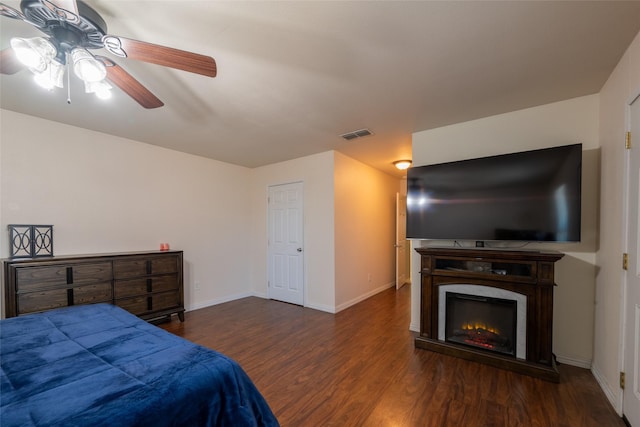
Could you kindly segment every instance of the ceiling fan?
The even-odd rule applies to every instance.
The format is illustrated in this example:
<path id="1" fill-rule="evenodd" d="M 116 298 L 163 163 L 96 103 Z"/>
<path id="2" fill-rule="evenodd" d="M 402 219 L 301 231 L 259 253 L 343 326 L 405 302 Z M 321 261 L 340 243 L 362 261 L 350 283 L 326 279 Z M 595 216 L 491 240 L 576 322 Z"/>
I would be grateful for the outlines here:
<path id="1" fill-rule="evenodd" d="M 208 56 L 108 34 L 106 23 L 97 12 L 81 0 L 22 0 L 20 4 L 21 12 L 0 2 L 0 15 L 30 23 L 49 37 L 15 38 L 11 39 L 11 47 L 0 51 L 0 74 L 13 74 L 26 68 L 33 72 L 38 83 L 47 88 L 64 87 L 63 78 L 66 66 L 73 68 L 74 74 L 84 81 L 86 92 L 95 94 L 100 97 L 107 97 L 111 88 L 109 82 L 118 87 L 145 108 L 156 108 L 165 105 L 154 94 L 116 63 L 105 56 L 95 55 L 89 51 L 103 48 L 114 55 L 178 69 L 214 78 L 217 73 L 215 60 Z"/>

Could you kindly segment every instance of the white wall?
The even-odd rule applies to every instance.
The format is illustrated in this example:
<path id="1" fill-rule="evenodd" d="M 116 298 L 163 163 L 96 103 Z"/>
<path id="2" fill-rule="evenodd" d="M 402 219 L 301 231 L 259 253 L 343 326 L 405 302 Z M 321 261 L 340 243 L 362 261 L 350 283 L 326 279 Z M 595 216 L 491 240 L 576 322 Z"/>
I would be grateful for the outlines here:
<path id="1" fill-rule="evenodd" d="M 393 247 L 395 227 L 395 195 L 399 187 L 399 180 L 337 152 L 329 151 L 323 153 L 257 168 L 251 170 L 252 188 L 250 195 L 252 211 L 250 256 L 253 260 L 251 275 L 252 289 L 255 295 L 267 297 L 267 194 L 269 186 L 294 182 L 304 182 L 304 254 L 305 306 L 333 313 L 348 307 L 392 285 L 395 266 Z"/>
<path id="2" fill-rule="evenodd" d="M 0 176 L 1 188 L 0 209 L 1 257 L 8 257 L 7 224 L 54 224 L 54 251 L 56 255 L 146 250 L 156 250 L 161 242 L 169 242 L 172 248 L 184 250 L 185 270 L 185 304 L 188 310 L 250 294 L 248 258 L 242 256 L 249 240 L 250 203 L 245 196 L 250 187 L 249 169 L 16 113 L 2 109 L 0 137 Z M 201 289 L 196 291 L 193 285 L 198 280 Z"/>
<path id="3" fill-rule="evenodd" d="M 565 257 L 556 264 L 556 287 L 554 301 L 554 327 L 553 347 L 559 361 L 585 367 L 591 367 L 593 342 L 595 275 L 595 253 L 597 249 L 597 226 L 599 193 L 598 186 L 599 154 L 598 145 L 598 94 L 579 98 L 416 133 L 413 136 L 413 161 L 415 166 L 577 143 L 583 143 L 583 167 L 582 242 L 578 244 L 529 244 L 529 249 L 544 248 L 557 250 L 565 253 Z M 412 297 L 419 298 L 419 258 L 412 254 Z M 411 327 L 419 330 L 419 305 L 413 300 Z M 423 243 L 414 241 L 414 247 Z"/>
<path id="4" fill-rule="evenodd" d="M 376 201 L 389 197 L 389 184 L 394 181 L 393 195 L 399 186 L 394 178 L 332 151 L 254 169 L 250 169 L 12 112 L 1 109 L 0 152 L 0 226 L 7 237 L 7 224 L 54 224 L 54 255 L 156 250 L 161 242 L 169 242 L 172 248 L 185 251 L 185 306 L 191 310 L 251 295 L 267 297 L 266 249 L 267 245 L 267 190 L 269 185 L 302 181 L 305 193 L 305 306 L 331 312 L 371 294 L 371 285 L 379 287 L 389 283 L 394 260 L 388 256 L 389 230 L 393 225 L 390 202 L 372 216 L 366 213 L 369 207 L 362 204 L 360 211 L 343 209 L 340 218 L 364 215 L 371 221 L 378 220 L 386 222 L 373 233 L 381 242 L 376 250 L 368 257 L 366 269 L 372 272 L 372 282 L 360 287 L 344 277 L 349 270 L 342 268 L 336 273 L 334 177 L 336 158 L 343 177 L 347 167 L 354 168 L 354 179 L 373 181 L 366 188 L 384 191 Z M 372 250 L 370 241 L 348 242 L 348 247 L 358 254 Z M 9 256 L 8 238 L 2 237 L 0 249 L 0 258 Z M 336 283 L 340 284 L 340 294 L 336 297 Z"/>
<path id="5" fill-rule="evenodd" d="M 344 155 L 335 152 L 334 190 L 335 194 L 335 243 L 336 293 L 335 298 L 336 312 L 344 309 L 395 284 L 395 206 L 396 194 L 399 190 L 400 180 Z"/>
<path id="6" fill-rule="evenodd" d="M 261 167 L 251 170 L 251 187 L 247 195 L 251 205 L 250 240 L 246 246 L 247 257 L 253 261 L 251 265 L 251 288 L 256 295 L 267 297 L 267 202 L 268 186 L 296 182 L 303 182 L 304 194 L 304 252 L 305 256 L 304 275 L 305 284 L 304 295 L 305 306 L 334 313 L 335 307 L 334 215 L 334 189 L 333 185 L 334 151 L 328 151 L 323 153 Z"/>
<path id="7" fill-rule="evenodd" d="M 600 243 L 597 255 L 598 272 L 596 278 L 595 334 L 593 372 L 616 409 L 621 413 L 622 405 L 622 391 L 618 385 L 619 373 L 622 369 L 621 317 L 623 310 L 621 298 L 624 275 L 621 266 L 621 254 L 626 251 L 624 239 L 623 219 L 624 215 L 624 135 L 628 128 L 628 106 L 634 97 L 640 93 L 640 33 L 639 33 L 600 92 L 600 141 L 602 154 L 601 179 L 602 197 L 600 203 Z"/>

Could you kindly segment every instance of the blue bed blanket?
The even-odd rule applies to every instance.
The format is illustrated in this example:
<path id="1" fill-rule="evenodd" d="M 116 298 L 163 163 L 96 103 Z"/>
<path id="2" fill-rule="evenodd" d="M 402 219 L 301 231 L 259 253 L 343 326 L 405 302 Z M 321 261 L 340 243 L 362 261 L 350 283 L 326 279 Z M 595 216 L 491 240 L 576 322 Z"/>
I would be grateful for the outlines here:
<path id="1" fill-rule="evenodd" d="M 250 379 L 236 362 L 219 353 L 195 344 L 160 329 L 113 305 L 96 304 L 79 306 L 2 320 L 0 324 L 0 423 L 2 427 L 27 426 L 278 426 L 278 422 L 264 399 Z"/>

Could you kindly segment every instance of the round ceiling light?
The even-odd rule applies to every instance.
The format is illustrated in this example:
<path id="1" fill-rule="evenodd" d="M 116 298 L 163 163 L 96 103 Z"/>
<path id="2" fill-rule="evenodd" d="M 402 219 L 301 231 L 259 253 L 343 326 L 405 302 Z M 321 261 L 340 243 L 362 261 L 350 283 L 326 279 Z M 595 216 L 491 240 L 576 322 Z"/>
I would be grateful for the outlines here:
<path id="1" fill-rule="evenodd" d="M 400 160 L 393 162 L 394 166 L 398 169 L 401 170 L 405 170 L 407 169 L 412 165 L 412 161 L 410 160 Z"/>

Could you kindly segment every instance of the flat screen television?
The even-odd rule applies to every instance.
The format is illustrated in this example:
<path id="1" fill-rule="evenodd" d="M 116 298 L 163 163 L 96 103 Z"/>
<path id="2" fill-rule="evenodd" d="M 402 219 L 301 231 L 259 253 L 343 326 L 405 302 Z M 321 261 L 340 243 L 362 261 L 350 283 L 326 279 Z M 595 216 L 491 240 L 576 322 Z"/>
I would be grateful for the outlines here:
<path id="1" fill-rule="evenodd" d="M 407 175 L 407 238 L 420 239 L 490 241 L 519 241 L 576 242 L 580 240 L 581 222 L 581 187 L 582 143 L 564 146 L 409 168 Z"/>

